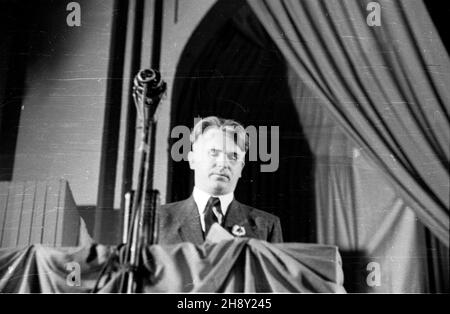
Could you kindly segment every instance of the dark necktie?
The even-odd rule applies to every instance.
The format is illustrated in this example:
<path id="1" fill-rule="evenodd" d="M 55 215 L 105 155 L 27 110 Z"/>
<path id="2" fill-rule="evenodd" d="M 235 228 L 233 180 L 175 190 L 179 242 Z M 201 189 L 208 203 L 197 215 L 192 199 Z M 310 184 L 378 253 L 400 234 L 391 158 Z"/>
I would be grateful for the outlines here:
<path id="1" fill-rule="evenodd" d="M 205 210 L 205 236 L 207 235 L 209 230 L 213 223 L 218 222 L 218 219 L 216 215 L 213 210 L 213 208 L 216 208 L 216 212 L 220 215 L 222 215 L 220 200 L 219 198 L 215 197 L 210 197 L 206 205 Z"/>

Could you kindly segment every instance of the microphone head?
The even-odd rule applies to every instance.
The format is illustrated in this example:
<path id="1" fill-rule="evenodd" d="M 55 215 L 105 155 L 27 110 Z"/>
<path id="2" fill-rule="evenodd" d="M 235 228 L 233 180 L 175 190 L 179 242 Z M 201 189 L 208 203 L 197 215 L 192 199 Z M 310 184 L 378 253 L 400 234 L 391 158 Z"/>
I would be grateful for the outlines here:
<path id="1" fill-rule="evenodd" d="M 140 83 L 148 83 L 156 79 L 157 79 L 157 73 L 155 70 L 149 69 L 144 69 L 139 71 L 137 77 Z"/>
<path id="2" fill-rule="evenodd" d="M 161 75 L 158 70 L 148 69 L 141 69 L 135 77 L 134 84 L 135 93 L 140 94 L 145 90 L 145 95 L 142 95 L 151 102 L 162 96 L 166 89 L 166 83 L 162 80 Z M 144 85 L 148 86 L 144 89 Z"/>

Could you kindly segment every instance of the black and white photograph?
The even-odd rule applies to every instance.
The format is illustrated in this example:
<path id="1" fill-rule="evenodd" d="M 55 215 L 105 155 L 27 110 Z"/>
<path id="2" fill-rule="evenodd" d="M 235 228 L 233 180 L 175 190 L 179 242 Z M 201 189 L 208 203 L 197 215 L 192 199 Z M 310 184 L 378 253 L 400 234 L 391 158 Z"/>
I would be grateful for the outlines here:
<path id="1" fill-rule="evenodd" d="M 283 305 L 277 296 L 295 300 L 297 294 L 450 294 L 450 66 L 448 28 L 450 5 L 445 1 L 415 0 L 0 0 L 0 294 L 154 294 L 171 296 L 166 309 L 203 311 L 274 310 Z"/>

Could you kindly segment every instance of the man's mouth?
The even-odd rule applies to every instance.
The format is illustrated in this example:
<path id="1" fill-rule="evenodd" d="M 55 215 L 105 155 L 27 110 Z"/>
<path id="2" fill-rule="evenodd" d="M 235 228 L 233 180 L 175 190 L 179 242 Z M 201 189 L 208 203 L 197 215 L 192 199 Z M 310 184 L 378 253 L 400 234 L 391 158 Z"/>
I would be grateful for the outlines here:
<path id="1" fill-rule="evenodd" d="M 220 178 L 223 178 L 228 180 L 230 179 L 228 175 L 223 173 L 212 173 L 211 176 L 216 176 Z"/>

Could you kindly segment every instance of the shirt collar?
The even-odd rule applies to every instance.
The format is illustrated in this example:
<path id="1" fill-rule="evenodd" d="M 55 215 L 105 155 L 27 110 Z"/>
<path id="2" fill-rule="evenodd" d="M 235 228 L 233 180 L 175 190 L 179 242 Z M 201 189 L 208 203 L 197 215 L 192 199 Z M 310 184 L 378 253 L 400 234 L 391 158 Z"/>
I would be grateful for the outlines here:
<path id="1" fill-rule="evenodd" d="M 194 200 L 196 203 L 200 215 L 203 215 L 207 203 L 210 197 L 215 195 L 211 195 L 200 189 L 195 186 L 193 190 L 193 196 Z M 219 198 L 220 200 L 221 206 L 221 210 L 224 216 L 226 215 L 228 207 L 233 200 L 234 196 L 233 192 L 224 195 L 214 196 Z"/>

